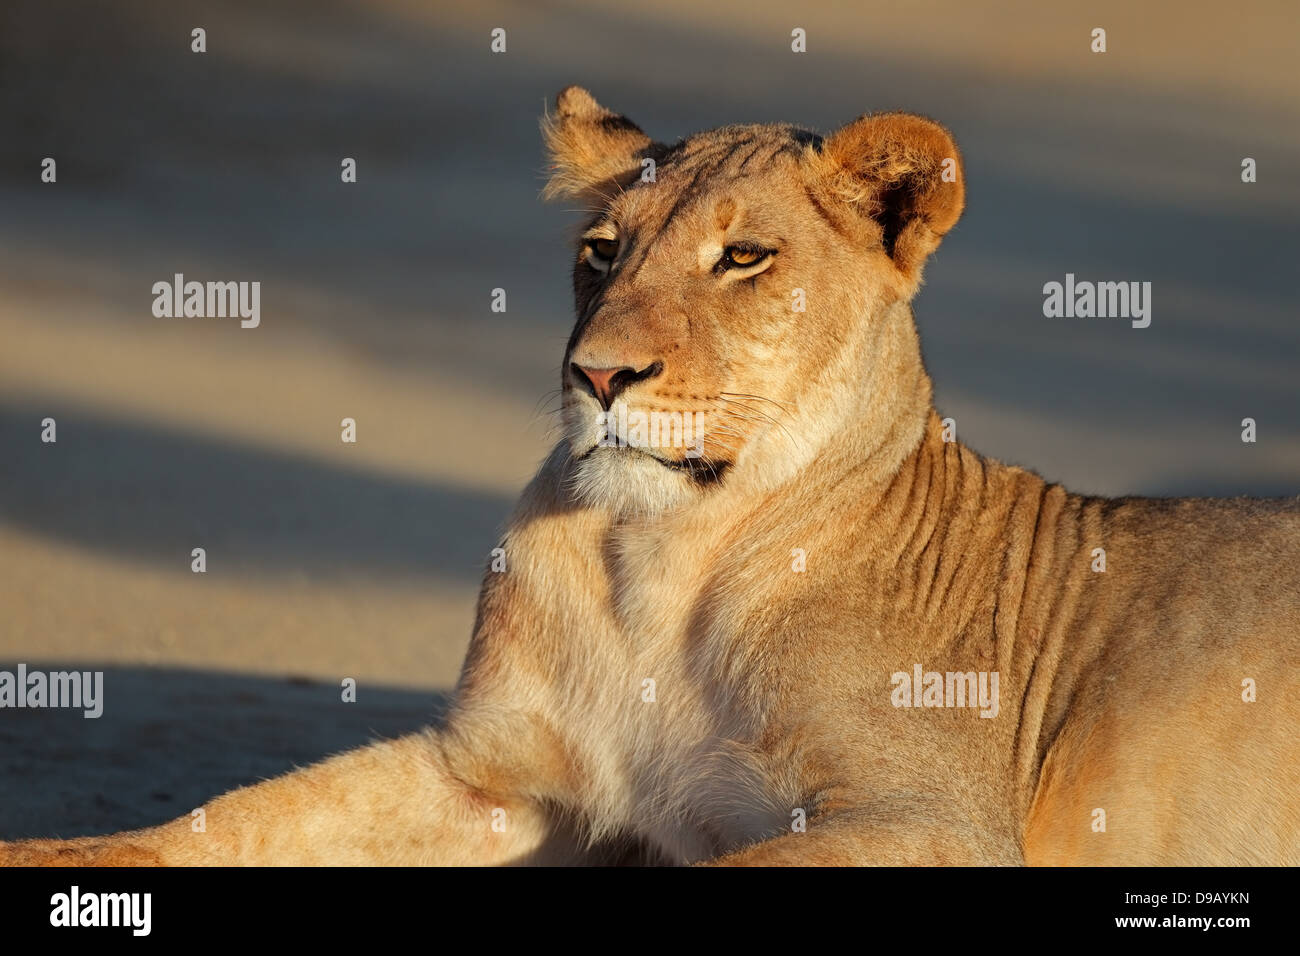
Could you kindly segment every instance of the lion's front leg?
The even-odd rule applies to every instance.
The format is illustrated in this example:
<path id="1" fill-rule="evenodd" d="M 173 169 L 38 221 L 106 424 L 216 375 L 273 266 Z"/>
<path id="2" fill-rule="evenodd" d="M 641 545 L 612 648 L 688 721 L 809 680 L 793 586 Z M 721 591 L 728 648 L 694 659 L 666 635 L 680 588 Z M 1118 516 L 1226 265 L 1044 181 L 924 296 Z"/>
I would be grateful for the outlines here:
<path id="1" fill-rule="evenodd" d="M 201 813 L 156 827 L 101 837 L 0 843 L 0 864 L 23 866 L 290 865 L 335 865 L 504 864 L 580 862 L 582 845 L 540 802 L 508 785 L 496 792 L 468 783 L 458 775 L 459 750 L 474 738 L 431 730 L 352 751 L 278 778 L 231 792 L 204 805 Z M 545 782 L 538 779 L 530 789 L 545 790 Z M 481 769 L 492 761 L 473 760 Z"/>
<path id="2" fill-rule="evenodd" d="M 589 854 L 582 836 L 571 831 L 591 808 L 590 773 L 577 768 L 571 740 L 587 726 L 573 717 L 574 688 L 587 684 L 603 631 L 596 617 L 602 519 L 568 505 L 563 491 L 566 450 L 559 448 L 526 493 L 507 540 L 510 571 L 486 574 L 476 626 L 454 708 L 445 727 L 361 748 L 273 780 L 232 792 L 203 806 L 202 828 L 189 816 L 158 827 L 105 837 L 0 844 L 0 865 L 164 865 L 481 864 L 613 862 L 606 847 Z"/>

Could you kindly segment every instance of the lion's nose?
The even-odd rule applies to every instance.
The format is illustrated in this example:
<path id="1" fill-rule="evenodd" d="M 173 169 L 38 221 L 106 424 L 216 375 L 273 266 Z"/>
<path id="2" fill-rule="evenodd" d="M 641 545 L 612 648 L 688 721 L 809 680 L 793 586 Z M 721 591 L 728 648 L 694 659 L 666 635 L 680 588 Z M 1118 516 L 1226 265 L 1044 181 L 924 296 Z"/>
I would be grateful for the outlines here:
<path id="1" fill-rule="evenodd" d="M 632 384 L 649 379 L 662 373 L 663 363 L 657 361 L 639 370 L 629 366 L 610 368 L 590 368 L 582 366 L 575 362 L 570 364 L 571 370 L 580 383 L 585 382 L 604 409 L 608 410 L 617 396 Z"/>

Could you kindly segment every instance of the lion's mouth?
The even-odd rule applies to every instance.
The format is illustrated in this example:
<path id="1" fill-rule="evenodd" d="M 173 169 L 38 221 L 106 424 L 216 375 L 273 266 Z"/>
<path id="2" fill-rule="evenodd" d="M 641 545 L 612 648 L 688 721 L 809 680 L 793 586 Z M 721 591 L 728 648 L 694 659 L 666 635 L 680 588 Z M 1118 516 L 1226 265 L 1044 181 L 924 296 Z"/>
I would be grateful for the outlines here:
<path id="1" fill-rule="evenodd" d="M 595 445 L 579 456 L 576 461 L 584 461 L 601 449 L 606 449 L 616 452 L 639 455 L 652 460 L 669 470 L 684 474 L 700 485 L 719 484 L 732 463 L 727 460 L 709 460 L 702 457 L 690 457 L 679 460 L 666 459 L 644 449 L 628 445 Z"/>
<path id="2" fill-rule="evenodd" d="M 730 465 L 730 461 L 711 461 L 700 458 L 687 458 L 680 461 L 672 461 L 652 456 L 661 464 L 668 468 L 688 475 L 697 483 L 702 485 L 719 483 Z"/>

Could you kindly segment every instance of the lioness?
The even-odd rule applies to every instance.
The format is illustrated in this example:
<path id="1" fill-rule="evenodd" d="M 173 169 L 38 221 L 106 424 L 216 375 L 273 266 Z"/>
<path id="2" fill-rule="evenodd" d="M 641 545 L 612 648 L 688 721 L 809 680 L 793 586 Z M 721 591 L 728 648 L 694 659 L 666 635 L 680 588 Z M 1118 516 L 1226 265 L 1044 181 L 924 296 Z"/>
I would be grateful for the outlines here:
<path id="1" fill-rule="evenodd" d="M 0 844 L 0 859 L 17 864 L 421 864 L 613 861 L 759 864 L 1300 864 L 1300 502 L 1083 498 L 944 439 L 909 306 L 927 257 L 957 221 L 965 200 L 960 154 L 944 127 L 909 113 L 868 114 L 826 138 L 789 126 L 731 126 L 662 146 L 573 86 L 543 123 L 554 171 L 546 192 L 592 205 L 574 263 L 577 320 L 562 363 L 564 438 L 527 489 L 504 538 L 505 568 L 488 571 L 454 707 L 443 727 L 370 746 L 211 801 L 202 833 L 186 817 L 156 828 L 105 837 Z M 671 440 L 634 440 L 649 413 L 670 424 Z"/>

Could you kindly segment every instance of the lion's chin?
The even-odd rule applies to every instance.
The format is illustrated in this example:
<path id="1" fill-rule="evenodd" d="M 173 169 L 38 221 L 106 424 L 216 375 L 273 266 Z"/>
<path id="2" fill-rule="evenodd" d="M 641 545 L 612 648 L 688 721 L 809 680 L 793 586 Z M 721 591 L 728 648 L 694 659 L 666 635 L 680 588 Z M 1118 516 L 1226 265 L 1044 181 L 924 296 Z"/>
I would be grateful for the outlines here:
<path id="1" fill-rule="evenodd" d="M 627 448 L 597 447 L 577 457 L 571 476 L 573 493 L 576 500 L 586 505 L 608 511 L 620 517 L 653 516 L 681 507 L 696 497 L 698 492 L 690 476 L 667 466 L 650 455 Z"/>

